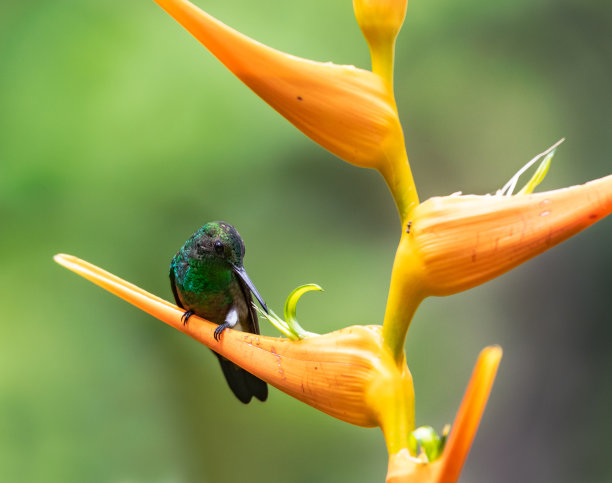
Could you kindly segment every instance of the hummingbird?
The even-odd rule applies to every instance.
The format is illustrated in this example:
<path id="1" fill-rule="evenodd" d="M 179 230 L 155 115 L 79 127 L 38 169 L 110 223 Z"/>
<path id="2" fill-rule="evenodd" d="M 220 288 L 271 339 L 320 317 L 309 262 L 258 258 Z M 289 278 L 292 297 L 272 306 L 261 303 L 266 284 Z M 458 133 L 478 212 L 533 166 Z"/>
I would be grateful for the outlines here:
<path id="1" fill-rule="evenodd" d="M 169 274 L 172 291 L 177 305 L 185 310 L 182 319 L 185 325 L 193 314 L 200 316 L 218 325 L 214 332 L 214 338 L 219 341 L 224 330 L 230 328 L 256 334 L 260 333 L 257 314 L 252 301 L 251 292 L 256 297 L 264 310 L 268 312 L 267 306 L 244 269 L 243 262 L 245 251 L 243 240 L 232 225 L 219 221 L 213 221 L 205 224 L 190 237 L 172 259 Z M 223 373 L 232 392 L 243 403 L 249 403 L 253 396 L 262 401 L 267 400 L 268 391 L 267 384 L 263 381 L 215 352 L 220 363 Z"/>

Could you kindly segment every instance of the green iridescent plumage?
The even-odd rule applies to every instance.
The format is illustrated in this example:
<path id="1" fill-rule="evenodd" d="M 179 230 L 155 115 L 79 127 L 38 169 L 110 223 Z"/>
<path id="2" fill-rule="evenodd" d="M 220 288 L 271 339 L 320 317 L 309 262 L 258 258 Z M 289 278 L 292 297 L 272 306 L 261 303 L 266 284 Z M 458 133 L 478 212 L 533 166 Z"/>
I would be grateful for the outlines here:
<path id="1" fill-rule="evenodd" d="M 255 295 L 267 313 L 267 308 L 261 297 L 250 280 L 243 267 L 244 245 L 238 232 L 230 225 L 224 222 L 209 222 L 193 234 L 173 258 L 170 265 L 170 279 L 173 292 L 177 305 L 186 310 L 184 320 L 186 324 L 191 315 L 197 315 L 219 325 L 215 332 L 215 338 L 219 340 L 224 329 L 229 328 L 259 334 L 257 314 L 252 301 L 251 292 Z M 230 387 L 238 399 L 245 403 L 249 402 L 253 396 L 263 401 L 267 398 L 267 387 L 266 383 L 221 356 L 217 355 L 224 374 Z"/>

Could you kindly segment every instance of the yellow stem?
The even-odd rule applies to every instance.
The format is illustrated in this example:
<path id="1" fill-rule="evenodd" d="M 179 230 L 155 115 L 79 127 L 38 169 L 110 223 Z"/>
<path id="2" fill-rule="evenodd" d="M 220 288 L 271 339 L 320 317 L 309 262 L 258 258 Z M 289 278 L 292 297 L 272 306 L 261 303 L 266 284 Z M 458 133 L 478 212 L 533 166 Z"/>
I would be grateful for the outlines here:
<path id="1" fill-rule="evenodd" d="M 378 42 L 374 44 L 369 44 L 372 64 L 372 71 L 382 77 L 385 81 L 390 91 L 393 91 L 394 52 L 394 40 L 389 43 Z"/>
<path id="2" fill-rule="evenodd" d="M 404 344 L 407 331 L 416 310 L 426 295 L 423 288 L 421 272 L 422 268 L 422 260 L 413 252 L 410 232 L 407 221 L 403 226 L 403 230 L 393 267 L 382 332 L 384 344 L 390 351 L 397 365 L 401 365 L 404 360 Z"/>
<path id="3" fill-rule="evenodd" d="M 390 456 L 409 446 L 409 435 L 415 428 L 414 388 L 412 376 L 404 360 L 395 366 L 397 373 L 396 377 L 387 384 L 385 388 L 380 387 L 377 393 L 378 407 L 384 409 L 378 416 L 380 426 L 383 433 L 388 452 Z M 379 386 L 387 381 L 378 381 Z"/>
<path id="4" fill-rule="evenodd" d="M 380 172 L 385 180 L 390 190 L 396 204 L 402 225 L 406 224 L 413 209 L 417 207 L 419 203 L 418 195 L 406 152 L 403 143 L 404 142 L 403 133 L 399 132 L 398 139 L 401 146 L 391 151 L 390 160 L 380 168 Z"/>

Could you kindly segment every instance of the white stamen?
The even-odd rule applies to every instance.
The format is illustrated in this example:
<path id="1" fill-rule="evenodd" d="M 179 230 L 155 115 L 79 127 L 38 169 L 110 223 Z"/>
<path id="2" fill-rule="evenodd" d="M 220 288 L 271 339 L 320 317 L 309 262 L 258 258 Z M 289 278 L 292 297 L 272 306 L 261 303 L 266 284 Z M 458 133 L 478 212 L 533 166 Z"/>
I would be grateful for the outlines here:
<path id="1" fill-rule="evenodd" d="M 500 190 L 497 190 L 496 195 L 499 196 L 510 196 L 512 195 L 517 183 L 520 176 L 536 162 L 543 157 L 547 155 L 553 151 L 563 142 L 564 142 L 565 138 L 563 138 L 556 143 L 545 151 L 541 153 L 536 156 L 521 168 Z"/>

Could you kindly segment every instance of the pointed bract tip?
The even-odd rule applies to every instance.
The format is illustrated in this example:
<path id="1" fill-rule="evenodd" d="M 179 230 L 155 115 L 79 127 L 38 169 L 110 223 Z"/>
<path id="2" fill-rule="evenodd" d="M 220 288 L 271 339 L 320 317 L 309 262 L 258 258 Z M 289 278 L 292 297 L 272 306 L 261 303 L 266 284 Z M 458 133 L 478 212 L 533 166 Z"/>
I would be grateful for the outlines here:
<path id="1" fill-rule="evenodd" d="M 65 267 L 71 263 L 74 259 L 76 257 L 61 253 L 53 256 L 53 260 L 57 263 Z"/>

